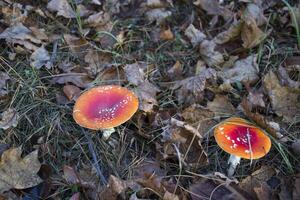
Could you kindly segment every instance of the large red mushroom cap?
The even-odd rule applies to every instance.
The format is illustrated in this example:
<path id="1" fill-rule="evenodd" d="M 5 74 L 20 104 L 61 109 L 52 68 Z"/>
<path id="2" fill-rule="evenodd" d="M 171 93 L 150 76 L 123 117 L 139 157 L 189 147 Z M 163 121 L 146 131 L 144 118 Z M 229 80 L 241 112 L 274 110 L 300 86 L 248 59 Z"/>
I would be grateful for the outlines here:
<path id="1" fill-rule="evenodd" d="M 214 131 L 214 136 L 218 145 L 225 151 L 230 154 L 243 158 L 248 159 L 257 159 L 262 157 L 266 155 L 269 151 L 271 147 L 271 141 L 269 137 L 264 134 L 263 130 L 255 126 L 248 121 L 241 118 L 232 117 L 219 124 Z"/>
<path id="2" fill-rule="evenodd" d="M 108 86 L 101 86 L 93 88 L 83 93 L 77 100 L 74 107 L 73 112 L 73 117 L 76 122 L 81 126 L 87 128 L 95 130 L 103 129 L 107 129 L 115 127 L 125 122 L 131 118 L 138 109 L 138 99 L 133 92 L 123 87 L 112 85 Z"/>

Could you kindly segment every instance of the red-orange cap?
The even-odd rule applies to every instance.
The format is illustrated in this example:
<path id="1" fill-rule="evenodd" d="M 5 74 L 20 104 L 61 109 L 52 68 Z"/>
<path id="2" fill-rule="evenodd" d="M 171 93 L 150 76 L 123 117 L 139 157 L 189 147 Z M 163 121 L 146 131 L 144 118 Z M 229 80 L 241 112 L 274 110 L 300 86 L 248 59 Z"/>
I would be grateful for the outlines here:
<path id="1" fill-rule="evenodd" d="M 93 88 L 83 93 L 77 100 L 74 107 L 73 112 L 73 117 L 76 123 L 83 127 L 95 130 L 112 128 L 118 126 L 123 123 L 130 119 L 138 109 L 138 99 L 133 92 L 123 87 L 115 85 L 110 85 L 106 86 L 101 86 Z"/>
<path id="2" fill-rule="evenodd" d="M 214 136 L 218 145 L 225 151 L 230 154 L 247 159 L 257 159 L 262 157 L 266 155 L 269 151 L 271 147 L 271 141 L 269 137 L 265 135 L 263 130 L 250 123 L 250 122 L 242 118 L 232 117 L 222 122 L 215 128 L 214 132 Z"/>

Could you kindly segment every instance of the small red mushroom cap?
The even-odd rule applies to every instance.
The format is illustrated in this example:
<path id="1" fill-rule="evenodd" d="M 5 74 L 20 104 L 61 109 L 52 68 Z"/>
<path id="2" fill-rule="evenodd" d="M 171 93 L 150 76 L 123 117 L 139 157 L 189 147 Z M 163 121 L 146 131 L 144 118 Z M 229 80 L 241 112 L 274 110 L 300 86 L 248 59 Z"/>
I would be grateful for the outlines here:
<path id="1" fill-rule="evenodd" d="M 233 117 L 222 122 L 215 128 L 214 132 L 214 136 L 218 145 L 225 151 L 230 154 L 243 158 L 248 159 L 257 159 L 262 157 L 266 155 L 269 151 L 271 147 L 271 141 L 269 137 L 265 135 L 263 130 L 255 126 L 248 121 L 241 118 Z"/>
<path id="2" fill-rule="evenodd" d="M 77 124 L 83 127 L 95 130 L 112 128 L 118 126 L 123 123 L 129 120 L 134 114 L 138 108 L 138 99 L 133 92 L 123 87 L 114 85 L 109 85 L 107 86 L 101 86 L 93 88 L 83 93 L 77 100 L 74 107 L 73 112 L 73 117 Z"/>

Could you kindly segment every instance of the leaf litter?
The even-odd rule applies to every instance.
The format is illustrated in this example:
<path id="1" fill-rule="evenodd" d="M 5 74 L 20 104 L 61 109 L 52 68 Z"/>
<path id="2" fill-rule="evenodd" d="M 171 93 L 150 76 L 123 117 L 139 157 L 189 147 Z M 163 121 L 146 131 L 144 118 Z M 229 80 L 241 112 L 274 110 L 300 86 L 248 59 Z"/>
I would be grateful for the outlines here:
<path id="1" fill-rule="evenodd" d="M 293 21 L 293 16 L 286 5 L 277 1 L 224 1 L 212 0 L 179 1 L 165 0 L 131 1 L 77 1 L 55 0 L 40 2 L 13 3 L 8 0 L 1 1 L 0 42 L 2 49 L 0 59 L 0 136 L 1 144 L 0 177 L 6 181 L 0 184 L 0 199 L 16 199 L 26 196 L 34 190 L 41 190 L 40 184 L 50 184 L 48 196 L 65 199 L 183 199 L 283 199 L 299 197 L 299 105 L 299 58 L 296 42 L 297 29 Z M 107 185 L 101 185 L 87 149 L 88 145 L 82 137 L 83 131 L 72 121 L 72 106 L 82 91 L 95 86 L 109 84 L 123 85 L 133 91 L 139 97 L 139 111 L 130 121 L 118 127 L 116 133 L 106 141 L 101 137 L 101 131 L 96 131 L 93 138 L 104 175 L 109 180 Z M 225 176 L 227 156 L 218 147 L 212 136 L 215 125 L 232 115 L 248 119 L 273 136 L 273 148 L 266 158 L 241 162 L 233 180 Z M 41 161 L 50 165 L 54 174 L 41 168 Z M 49 173 L 50 179 L 40 179 L 40 173 Z M 299 8 L 298 3 L 290 3 L 293 11 Z M 21 148 L 12 148 L 21 144 L 24 150 L 23 158 Z M 38 158 L 38 149 L 41 153 Z"/>

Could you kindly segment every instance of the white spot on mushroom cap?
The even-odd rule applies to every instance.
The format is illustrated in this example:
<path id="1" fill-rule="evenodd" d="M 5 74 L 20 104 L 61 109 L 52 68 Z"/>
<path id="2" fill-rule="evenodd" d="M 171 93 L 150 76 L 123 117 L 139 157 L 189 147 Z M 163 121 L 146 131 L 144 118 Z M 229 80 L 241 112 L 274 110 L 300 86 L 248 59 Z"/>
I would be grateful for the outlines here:
<path id="1" fill-rule="evenodd" d="M 121 108 L 123 108 L 133 100 L 132 96 L 128 95 L 127 96 L 116 104 L 109 108 L 104 108 L 99 110 L 98 112 L 101 116 L 98 117 L 101 118 L 97 120 L 97 123 L 104 122 L 108 122 L 114 119 L 116 115 L 117 110 Z"/>

